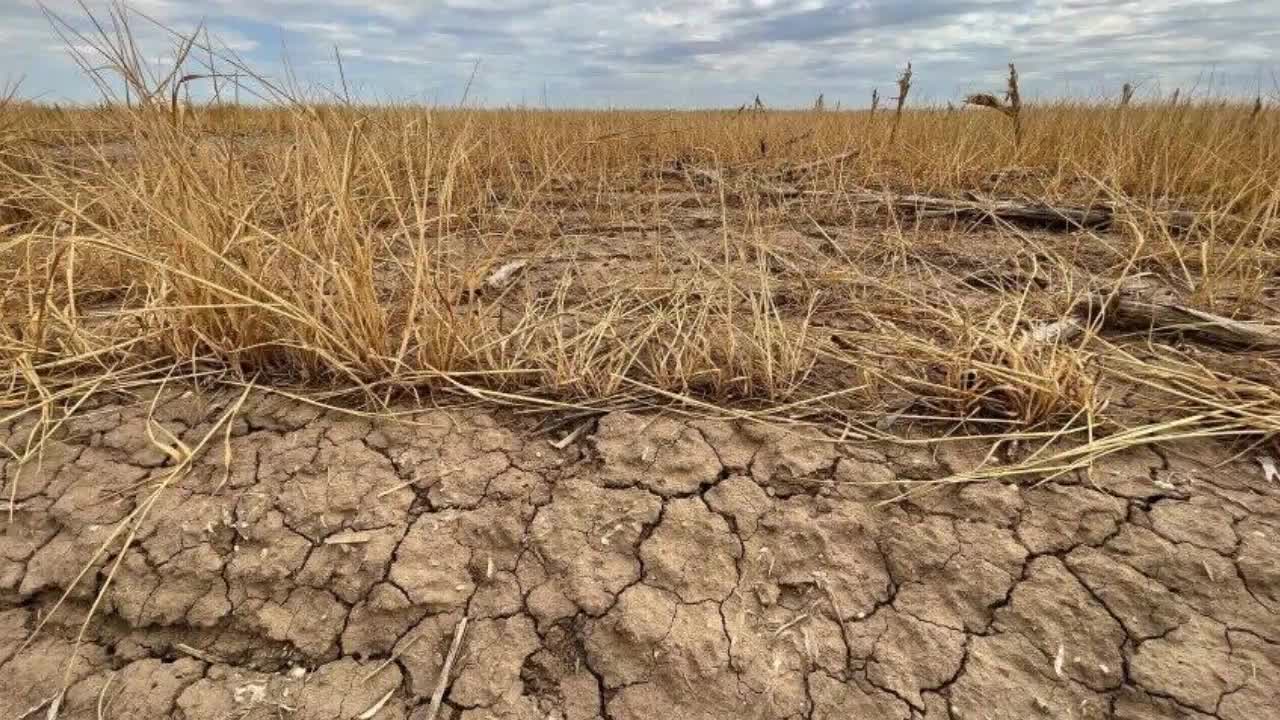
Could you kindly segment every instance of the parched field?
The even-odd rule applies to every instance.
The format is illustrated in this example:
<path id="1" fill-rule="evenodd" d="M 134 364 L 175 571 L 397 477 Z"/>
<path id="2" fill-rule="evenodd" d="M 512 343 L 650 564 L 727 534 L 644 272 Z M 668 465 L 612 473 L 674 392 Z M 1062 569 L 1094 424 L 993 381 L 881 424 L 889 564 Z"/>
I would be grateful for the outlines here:
<path id="1" fill-rule="evenodd" d="M 439 718 L 593 718 L 1262 718 L 1280 703 L 1280 491 L 1211 440 L 1128 452 L 1050 482 L 951 484 L 895 500 L 923 482 L 964 472 L 984 462 L 985 443 L 848 445 L 748 423 L 611 412 L 566 433 L 544 433 L 533 420 L 473 409 L 416 411 L 396 417 L 353 417 L 266 394 L 170 392 L 144 403 L 87 408 L 63 426 L 36 467 L 3 466 L 16 501 L 0 548 L 0 716 L 40 716 L 56 698 L 63 718 L 425 718 L 440 698 Z M 148 436 L 161 435 L 190 448 L 217 437 L 208 453 L 177 466 Z M 29 420 L 0 427 L 0 441 L 20 448 L 38 423 Z M 95 620 L 80 622 L 97 601 Z"/>
<path id="2" fill-rule="evenodd" d="M 853 718 L 1265 718 L 1280 709 L 1280 366 L 1280 118 L 1269 106 L 1198 101 L 1022 105 L 1016 135 L 1008 114 L 983 108 L 858 112 L 562 112 L 322 105 L 267 86 L 275 107 L 186 106 L 172 77 L 146 103 L 85 108 L 0 104 L 0 717 L 91 718 Z"/>

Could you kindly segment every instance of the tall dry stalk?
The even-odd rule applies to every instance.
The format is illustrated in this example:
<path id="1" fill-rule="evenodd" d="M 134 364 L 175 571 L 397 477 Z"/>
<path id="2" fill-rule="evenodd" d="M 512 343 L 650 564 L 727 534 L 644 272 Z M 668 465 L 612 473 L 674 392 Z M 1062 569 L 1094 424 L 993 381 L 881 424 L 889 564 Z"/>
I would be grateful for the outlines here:
<path id="1" fill-rule="evenodd" d="M 1010 62 L 1005 98 L 1003 102 L 993 94 L 985 93 L 972 94 L 966 97 L 965 102 L 972 105 L 990 108 L 999 112 L 1009 118 L 1013 125 L 1015 149 L 1021 147 L 1022 141 L 1022 126 L 1021 119 L 1022 105 L 1018 81 L 1018 75 L 1014 64 Z"/>
<path id="2" fill-rule="evenodd" d="M 909 61 L 904 70 L 900 75 L 897 81 L 899 91 L 896 100 L 896 104 L 895 115 L 890 137 L 890 144 L 894 143 L 900 124 L 903 110 L 911 87 L 912 73 L 912 66 Z"/>
<path id="3" fill-rule="evenodd" d="M 1022 142 L 1022 127 L 1021 116 L 1022 106 L 1017 71 L 1014 63 L 1009 63 L 1008 67 L 1009 71 L 1007 82 L 1006 100 L 1010 109 L 1010 115 L 1014 125 L 1015 145 L 1020 147 Z"/>

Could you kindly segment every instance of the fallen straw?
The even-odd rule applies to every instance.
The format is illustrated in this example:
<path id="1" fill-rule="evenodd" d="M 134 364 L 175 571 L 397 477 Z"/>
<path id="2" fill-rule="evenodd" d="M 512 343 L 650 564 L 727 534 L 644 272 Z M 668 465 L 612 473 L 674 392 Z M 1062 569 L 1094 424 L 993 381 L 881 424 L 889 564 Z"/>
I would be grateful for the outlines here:
<path id="1" fill-rule="evenodd" d="M 435 720 L 442 702 L 445 691 L 449 683 L 449 678 L 454 661 L 460 648 L 468 620 L 465 615 L 456 626 L 450 648 L 441 670 L 424 720 Z"/>

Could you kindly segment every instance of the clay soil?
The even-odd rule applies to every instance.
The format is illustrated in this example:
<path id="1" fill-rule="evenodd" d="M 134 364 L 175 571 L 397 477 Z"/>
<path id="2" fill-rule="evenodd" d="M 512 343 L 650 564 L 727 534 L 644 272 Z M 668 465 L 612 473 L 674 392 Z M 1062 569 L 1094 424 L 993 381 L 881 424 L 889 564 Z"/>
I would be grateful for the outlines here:
<path id="1" fill-rule="evenodd" d="M 14 499 L 0 542 L 0 717 L 246 719 L 428 718 L 439 688 L 439 718 L 905 718 L 1266 718 L 1280 706 L 1280 487 L 1215 444 L 1183 443 L 1174 451 L 1133 450 L 1053 482 L 919 485 L 917 481 L 951 476 L 983 460 L 980 444 L 844 444 L 750 424 L 614 412 L 545 431 L 527 417 L 462 408 L 366 419 L 267 394 L 250 394 L 228 427 L 163 493 L 151 494 L 174 464 L 148 436 L 197 444 L 236 395 L 170 390 L 154 404 L 147 398 L 87 409 L 61 427 L 36 461 L 0 464 L 0 478 Z M 20 447 L 35 423 L 0 426 L 0 442 Z M 456 631 L 467 620 L 448 676 L 441 673 Z M 82 620 L 106 583 L 99 607 L 80 638 Z M 153 503 L 141 523 L 126 522 L 144 501 Z M 119 526 L 137 528 L 124 552 Z M 908 484 L 929 489 L 893 501 Z"/>

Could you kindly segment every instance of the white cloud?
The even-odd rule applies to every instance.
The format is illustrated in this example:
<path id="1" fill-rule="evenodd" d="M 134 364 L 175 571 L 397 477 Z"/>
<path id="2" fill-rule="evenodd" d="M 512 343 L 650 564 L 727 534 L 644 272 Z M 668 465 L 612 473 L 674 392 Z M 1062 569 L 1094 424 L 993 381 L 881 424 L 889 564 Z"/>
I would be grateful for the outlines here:
<path id="1" fill-rule="evenodd" d="M 544 86 L 559 104 L 734 105 L 758 92 L 774 104 L 807 105 L 818 92 L 860 104 L 874 84 L 887 89 L 901 64 L 910 58 L 916 67 L 916 97 L 943 101 L 1001 74 L 1006 61 L 1017 61 L 1030 94 L 1043 96 L 1116 87 L 1126 80 L 1159 80 L 1164 87 L 1189 86 L 1211 69 L 1224 86 L 1242 94 L 1253 92 L 1265 77 L 1267 90 L 1280 47 L 1280 6 L 1251 0 L 916 0 L 910 3 L 891 0 L 668 0 L 664 2 L 557 0 L 390 0 L 374 3 L 356 0 L 139 0 L 131 4 L 147 16 L 182 32 L 207 21 L 211 33 L 266 73 L 279 73 L 282 52 L 307 73 L 302 81 L 333 85 L 333 46 L 341 50 L 348 78 L 369 97 L 436 98 L 446 101 L 460 94 L 476 59 L 482 61 L 471 98 L 494 104 L 540 97 Z M 26 88 L 55 97 L 91 99 L 93 90 L 79 76 L 33 0 L 12 0 L 0 10 L 0 58 L 11 73 L 30 75 Z M 150 56 L 164 52 L 173 42 L 162 29 L 139 17 L 133 25 Z M 45 5 L 74 23 L 84 20 L 75 0 L 49 0 Z"/>

